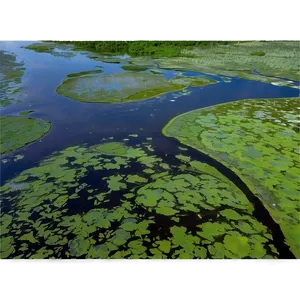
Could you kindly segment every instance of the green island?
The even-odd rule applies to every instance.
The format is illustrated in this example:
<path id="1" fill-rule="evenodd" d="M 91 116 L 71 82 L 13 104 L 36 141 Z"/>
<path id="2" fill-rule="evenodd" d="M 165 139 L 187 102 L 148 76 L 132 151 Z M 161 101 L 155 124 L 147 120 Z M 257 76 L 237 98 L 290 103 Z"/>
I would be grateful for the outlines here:
<path id="1" fill-rule="evenodd" d="M 168 81 L 164 76 L 157 74 L 134 72 L 126 72 L 114 74 L 104 75 L 90 74 L 92 75 L 82 74 L 72 74 L 67 77 L 57 89 L 58 94 L 83 102 L 97 102 L 118 103 L 134 101 L 146 99 L 170 92 L 182 90 L 188 86 L 201 86 L 211 84 L 217 82 L 214 80 L 202 77 L 183 77 L 185 76 L 176 77 Z"/>
<path id="2" fill-rule="evenodd" d="M 300 226 L 299 197 L 300 193 L 299 182 L 299 156 L 300 152 L 299 148 L 300 134 L 299 102 L 300 98 L 284 98 L 280 99 L 254 99 L 232 102 L 195 110 L 178 116 L 171 120 L 163 129 L 163 134 L 168 137 L 173 137 L 179 140 L 182 144 L 190 146 L 218 160 L 236 173 L 260 199 L 273 218 L 280 226 L 285 237 L 286 242 L 295 256 L 300 259 L 300 240 L 299 236 Z"/>
<path id="3" fill-rule="evenodd" d="M 0 191 L 3 196 L 10 201 L 10 209 L 1 212 L 1 258 L 183 258 L 279 258 L 270 230 L 253 216 L 254 207 L 237 187 L 214 168 L 206 164 L 195 161 L 182 154 L 176 156 L 178 164 L 172 165 L 163 162 L 161 158 L 155 155 L 150 140 L 146 139 L 140 147 L 128 146 L 124 143 L 110 142 L 92 146 L 82 145 L 67 148 L 54 154 L 40 162 L 38 166 L 25 170 L 1 186 Z M 91 185 L 83 180 L 92 173 L 97 174 L 99 184 Z M 75 209 L 76 203 L 83 200 L 81 213 Z M 136 135 L 132 134 L 127 138 L 134 139 Z M 136 171 L 137 163 L 140 171 Z M 187 219 L 193 220 L 186 224 Z"/>
<path id="4" fill-rule="evenodd" d="M 45 120 L 41 119 L 37 119 L 29 117 L 13 116 L 0 116 L 0 129 L 1 134 L 0 141 L 0 154 L 2 154 L 14 151 L 30 143 L 35 141 L 40 138 L 44 135 L 50 130 L 51 126 L 49 122 Z"/>

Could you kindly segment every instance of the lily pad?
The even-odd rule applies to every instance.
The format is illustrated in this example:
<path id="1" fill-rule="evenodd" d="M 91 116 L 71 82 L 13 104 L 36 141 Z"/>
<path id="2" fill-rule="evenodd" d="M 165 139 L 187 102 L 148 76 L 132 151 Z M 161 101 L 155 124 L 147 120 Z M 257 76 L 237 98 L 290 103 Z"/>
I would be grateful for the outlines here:
<path id="1" fill-rule="evenodd" d="M 71 255 L 74 256 L 79 257 L 87 253 L 90 246 L 90 241 L 85 238 L 81 236 L 77 236 L 77 237 L 69 242 L 69 250 Z"/>
<path id="2" fill-rule="evenodd" d="M 231 169 L 246 183 L 253 193 L 259 197 L 261 201 L 272 217 L 280 226 L 286 241 L 294 255 L 298 258 L 300 257 L 300 243 L 299 239 L 300 223 L 298 207 L 300 188 L 296 183 L 299 177 L 299 156 L 294 150 L 299 148 L 300 135 L 299 130 L 299 98 L 283 98 L 279 99 L 254 99 L 238 101 L 192 111 L 174 118 L 164 127 L 163 132 L 166 136 L 175 137 L 183 143 L 203 152 L 218 160 Z M 226 218 L 236 220 L 240 218 L 237 213 L 230 210 L 221 212 Z M 211 196 L 208 203 L 214 205 L 218 196 L 214 193 L 210 192 Z"/>

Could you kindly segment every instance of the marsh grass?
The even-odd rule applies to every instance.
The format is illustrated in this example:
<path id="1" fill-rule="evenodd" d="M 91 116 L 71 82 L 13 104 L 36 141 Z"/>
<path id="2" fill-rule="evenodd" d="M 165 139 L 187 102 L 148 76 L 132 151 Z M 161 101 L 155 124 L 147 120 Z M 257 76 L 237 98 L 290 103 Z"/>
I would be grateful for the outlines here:
<path id="1" fill-rule="evenodd" d="M 278 76 L 299 81 L 300 64 L 299 57 L 300 42 L 296 41 L 280 41 L 260 42 L 252 42 L 231 44 L 226 46 L 220 45 L 207 49 L 200 48 L 195 47 L 192 53 L 196 56 L 192 58 L 185 57 L 169 58 L 161 58 L 156 60 L 161 68 L 197 71 L 228 76 L 238 76 L 238 72 L 242 72 L 251 71 L 255 69 L 264 75 L 273 76 Z M 264 52 L 265 56 L 249 55 L 249 53 L 261 53 Z"/>

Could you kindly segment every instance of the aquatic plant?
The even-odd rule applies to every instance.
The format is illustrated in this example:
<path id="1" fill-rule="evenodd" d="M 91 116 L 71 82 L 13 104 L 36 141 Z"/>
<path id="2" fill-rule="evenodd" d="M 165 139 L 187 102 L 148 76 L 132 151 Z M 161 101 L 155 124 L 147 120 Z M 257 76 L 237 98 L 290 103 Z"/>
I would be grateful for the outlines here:
<path id="1" fill-rule="evenodd" d="M 69 75 L 57 89 L 57 92 L 62 95 L 79 101 L 88 102 L 102 102 L 115 103 L 141 100 L 157 96 L 169 92 L 181 90 L 188 86 L 202 86 L 217 82 L 216 81 L 202 77 L 188 77 L 180 76 L 168 81 L 164 76 L 155 74 L 134 72 L 127 72 L 125 73 L 121 73 L 105 75 L 88 75 L 81 76 L 80 73 Z"/>
<path id="2" fill-rule="evenodd" d="M 105 143 L 92 146 L 82 145 L 67 148 L 54 154 L 40 162 L 38 166 L 25 170 L 0 187 L 2 198 L 1 223 L 1 258 L 234 258 L 258 258 L 279 257 L 268 229 L 252 216 L 254 208 L 245 196 L 233 183 L 212 167 L 197 161 L 182 159 L 183 155 L 177 158 L 178 164 L 170 165 L 148 150 L 151 142 L 146 140 L 139 148 L 116 142 Z M 112 164 L 119 168 L 111 168 Z"/>
<path id="3" fill-rule="evenodd" d="M 38 139 L 44 135 L 50 130 L 51 126 L 49 122 L 45 120 L 41 119 L 37 119 L 28 117 L 6 116 L 0 116 L 0 127 L 1 132 L 0 141 L 0 154 L 10 152 L 20 148 L 27 144 L 32 142 Z"/>
<path id="4" fill-rule="evenodd" d="M 181 143 L 188 145 L 205 153 L 220 161 L 236 173 L 260 199 L 273 218 L 280 226 L 285 237 L 287 243 L 296 257 L 300 258 L 300 242 L 299 238 L 300 226 L 299 203 L 299 144 L 300 137 L 299 130 L 299 98 L 284 98 L 280 99 L 255 99 L 233 102 L 192 111 L 172 119 L 163 129 L 163 135 L 177 138 Z"/>
<path id="5" fill-rule="evenodd" d="M 69 58 L 76 56 L 76 53 L 73 51 L 72 46 L 68 45 L 64 45 L 56 43 L 50 42 L 38 42 L 32 44 L 25 47 L 25 49 L 32 50 L 39 53 L 46 53 L 50 54 L 54 56 Z"/>
<path id="6" fill-rule="evenodd" d="M 72 78 L 76 77 L 80 77 L 86 75 L 98 74 L 103 72 L 103 70 L 99 69 L 95 70 L 93 70 L 83 71 L 81 72 L 68 74 L 67 77 Z"/>
<path id="7" fill-rule="evenodd" d="M 127 65 L 120 67 L 124 70 L 131 71 L 145 71 L 149 68 L 143 66 L 131 65 Z"/>
<path id="8" fill-rule="evenodd" d="M 22 85 L 22 78 L 24 74 L 24 70 L 25 70 L 23 62 L 17 62 L 16 56 L 12 54 L 7 53 L 1 50 L 0 51 L 0 60 L 1 64 L 0 73 L 0 108 L 11 104 L 19 103 L 21 101 L 22 97 L 21 91 L 23 87 Z"/>
<path id="9" fill-rule="evenodd" d="M 27 111 L 23 111 L 18 114 L 20 115 L 28 115 L 33 112 L 36 112 L 33 110 L 25 110 Z"/>
<path id="10" fill-rule="evenodd" d="M 299 56 L 299 41 L 274 41 L 262 42 L 254 41 L 256 42 L 238 43 L 232 43 L 229 45 L 218 45 L 209 49 L 197 48 L 192 51 L 193 57 L 160 58 L 156 60 L 160 68 L 164 68 L 180 70 L 187 70 L 201 72 L 209 74 L 217 74 L 227 76 L 238 76 L 250 74 L 255 69 L 260 73 L 266 76 L 278 76 L 299 81 L 300 75 L 299 71 L 300 67 Z M 257 75 L 251 79 L 261 81 L 261 76 Z M 286 80 L 281 80 L 282 83 L 290 83 Z M 257 53 L 262 54 L 264 51 L 265 55 L 257 55 Z M 256 53 L 256 55 L 249 55 L 249 53 Z M 268 82 L 272 82 L 271 78 Z"/>
<path id="11" fill-rule="evenodd" d="M 205 86 L 210 84 L 217 83 L 217 81 L 206 77 L 192 76 L 177 76 L 171 80 L 172 83 L 185 85 L 186 87 L 190 86 L 191 87 Z"/>

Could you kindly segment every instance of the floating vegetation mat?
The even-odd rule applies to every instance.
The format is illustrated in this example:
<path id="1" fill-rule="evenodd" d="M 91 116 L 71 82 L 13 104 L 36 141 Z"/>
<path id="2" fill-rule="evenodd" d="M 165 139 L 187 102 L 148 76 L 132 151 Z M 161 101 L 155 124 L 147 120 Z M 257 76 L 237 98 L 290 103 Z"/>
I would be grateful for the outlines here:
<path id="1" fill-rule="evenodd" d="M 44 42 L 42 43 L 34 43 L 25 47 L 27 49 L 32 50 L 36 52 L 43 53 L 48 53 L 54 56 L 69 58 L 76 56 L 76 54 L 73 50 L 73 46 L 68 45 L 58 44 L 50 42 Z"/>
<path id="2" fill-rule="evenodd" d="M 51 127 L 50 123 L 46 120 L 27 117 L 11 116 L 0 116 L 0 134 L 1 132 L 0 141 L 0 154 L 10 152 L 18 149 L 29 143 L 30 143 L 38 139 L 48 132 Z"/>
<path id="3" fill-rule="evenodd" d="M 145 140 L 140 147 L 133 147 L 123 143 L 111 142 L 88 147 L 84 145 L 71 147 L 56 153 L 43 161 L 37 166 L 26 170 L 1 186 L 1 258 L 277 258 L 279 254 L 273 243 L 273 238 L 268 229 L 253 216 L 254 208 L 243 193 L 230 181 L 211 166 L 194 160 L 182 154 L 172 157 L 171 164 L 156 155 L 150 141 Z"/>
<path id="4" fill-rule="evenodd" d="M 148 67 L 141 66 L 135 65 L 127 65 L 120 67 L 124 70 L 131 71 L 144 71 L 148 70 Z"/>
<path id="5" fill-rule="evenodd" d="M 177 77 L 169 81 L 162 75 L 134 72 L 126 72 L 122 73 L 105 75 L 98 75 L 92 74 L 88 75 L 72 74 L 67 77 L 57 89 L 57 92 L 62 95 L 79 101 L 88 102 L 101 102 L 116 103 L 133 101 L 146 99 L 170 92 L 174 91 L 181 90 L 190 85 L 195 86 L 200 86 L 215 83 L 215 81 L 207 78 L 185 77 Z"/>
<path id="6" fill-rule="evenodd" d="M 280 226 L 285 237 L 287 243 L 296 257 L 300 259 L 300 213 L 299 208 L 300 198 L 299 175 L 300 177 L 299 160 L 300 150 L 299 146 L 300 136 L 299 132 L 300 124 L 299 112 L 300 112 L 299 98 L 285 98 L 281 99 L 258 99 L 238 101 L 196 110 L 181 115 L 171 120 L 162 131 L 167 136 L 176 138 L 181 142 L 203 152 L 220 161 L 235 172 L 263 202 L 273 218 Z"/>
<path id="7" fill-rule="evenodd" d="M 269 78 L 264 76 L 256 75 L 250 76 L 253 69 L 255 69 L 261 74 L 269 76 L 277 76 L 294 80 L 300 82 L 300 62 L 299 58 L 300 46 L 300 41 L 279 41 L 257 42 L 239 43 L 225 46 L 221 45 L 206 49 L 196 48 L 192 51 L 188 51 L 194 56 L 192 57 L 161 58 L 156 60 L 160 67 L 164 68 L 180 70 L 188 70 L 210 74 L 217 74 L 227 76 L 237 76 L 243 78 L 271 83 L 274 82 L 274 78 Z M 276 82 L 290 87 L 291 83 L 286 80 L 281 80 L 277 79 Z M 252 54 L 254 53 L 261 53 L 266 53 L 262 56 Z"/>
<path id="8" fill-rule="evenodd" d="M 0 67 L 1 65 L 0 72 L 0 107 L 3 107 L 13 103 L 19 103 L 22 97 L 21 92 L 23 86 L 21 85 L 22 81 L 22 77 L 24 74 L 24 63 L 16 61 L 16 56 L 12 54 L 5 53 L 4 51 L 0 50 Z"/>

